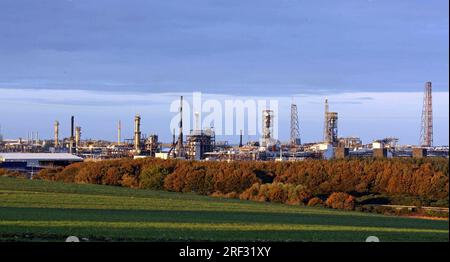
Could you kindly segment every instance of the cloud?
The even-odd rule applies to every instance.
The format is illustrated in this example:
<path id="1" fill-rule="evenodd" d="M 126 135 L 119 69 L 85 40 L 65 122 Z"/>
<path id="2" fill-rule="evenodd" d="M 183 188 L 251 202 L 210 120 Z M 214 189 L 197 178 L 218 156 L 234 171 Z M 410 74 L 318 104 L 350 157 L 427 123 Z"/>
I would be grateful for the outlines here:
<path id="1" fill-rule="evenodd" d="M 428 78 L 436 83 L 435 90 L 448 91 L 448 12 L 448 1 L 426 3 L 422 1 L 379 2 L 372 5 L 359 1 L 327 1 L 326 7 L 316 1 L 264 0 L 242 1 L 233 0 L 221 1 L 194 0 L 154 1 L 141 0 L 131 1 L 99 0 L 56 1 L 6 0 L 0 2 L 0 35 L 4 36 L 0 42 L 0 79 L 4 82 L 0 88 L 59 89 L 77 89 L 110 91 L 171 92 L 187 92 L 193 90 L 215 93 L 254 95 L 262 91 L 269 95 L 318 94 L 373 91 L 420 91 Z"/>
<path id="2" fill-rule="evenodd" d="M 367 97 L 360 97 L 356 99 L 363 100 L 375 100 L 373 99 L 375 98 L 371 97 L 365 96 Z"/>

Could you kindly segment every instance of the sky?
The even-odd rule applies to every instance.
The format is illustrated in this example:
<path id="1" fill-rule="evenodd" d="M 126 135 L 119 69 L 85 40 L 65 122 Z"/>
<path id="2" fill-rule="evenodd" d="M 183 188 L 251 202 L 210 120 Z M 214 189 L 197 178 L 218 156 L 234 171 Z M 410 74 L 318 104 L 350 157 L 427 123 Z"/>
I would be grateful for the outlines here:
<path id="1" fill-rule="evenodd" d="M 401 143 L 418 143 L 424 82 L 433 81 L 435 144 L 448 144 L 449 126 L 448 118 L 449 90 L 449 2 L 445 0 L 400 0 L 396 1 L 380 0 L 315 1 L 297 0 L 179 0 L 163 1 L 141 0 L 70 0 L 1 0 L 0 5 L 0 113 L 0 124 L 5 137 L 26 137 L 27 132 L 38 131 L 42 137 L 52 137 L 52 122 L 57 119 L 63 124 L 73 113 L 83 128 L 85 137 L 115 139 L 114 127 L 119 118 L 125 123 L 131 122 L 135 113 L 142 114 L 145 133 L 159 133 L 165 139 L 170 139 L 170 103 L 180 94 L 190 95 L 194 91 L 203 92 L 206 96 L 221 100 L 228 98 L 277 98 L 280 102 L 280 138 L 286 140 L 289 135 L 289 104 L 293 96 L 299 105 L 301 130 L 304 142 L 321 140 L 323 120 L 323 99 L 328 96 L 332 108 L 339 112 L 339 135 L 358 135 L 366 142 L 386 136 L 398 136 Z M 132 131 L 132 122 L 125 134 Z"/>

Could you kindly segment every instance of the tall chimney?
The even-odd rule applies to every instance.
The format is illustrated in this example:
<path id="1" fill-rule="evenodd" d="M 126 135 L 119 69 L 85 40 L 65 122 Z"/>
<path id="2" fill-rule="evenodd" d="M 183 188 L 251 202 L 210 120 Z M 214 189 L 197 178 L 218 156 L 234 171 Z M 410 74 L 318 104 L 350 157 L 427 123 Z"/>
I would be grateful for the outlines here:
<path id="1" fill-rule="evenodd" d="M 243 145 L 243 133 L 241 128 L 240 133 L 239 147 L 242 147 Z"/>
<path id="2" fill-rule="evenodd" d="M 69 141 L 69 153 L 72 154 L 74 153 L 74 116 L 71 116 L 71 135 Z"/>
<path id="3" fill-rule="evenodd" d="M 71 138 L 75 137 L 74 136 L 74 116 L 71 116 Z"/>

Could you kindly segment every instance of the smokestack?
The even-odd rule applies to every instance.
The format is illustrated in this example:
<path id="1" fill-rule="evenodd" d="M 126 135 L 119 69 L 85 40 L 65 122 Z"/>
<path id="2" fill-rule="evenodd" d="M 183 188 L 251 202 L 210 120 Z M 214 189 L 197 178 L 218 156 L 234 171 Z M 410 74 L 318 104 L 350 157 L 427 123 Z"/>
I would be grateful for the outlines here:
<path id="1" fill-rule="evenodd" d="M 71 135 L 69 141 L 69 153 L 72 154 L 73 154 L 74 148 L 74 116 L 71 116 Z"/>
<path id="2" fill-rule="evenodd" d="M 183 96 L 181 96 L 180 99 L 180 116 L 179 133 L 179 140 L 181 140 L 180 146 L 182 144 L 183 140 Z"/>
<path id="3" fill-rule="evenodd" d="M 54 147 L 57 148 L 59 147 L 59 122 L 57 121 L 55 121 L 54 126 Z"/>
<path id="4" fill-rule="evenodd" d="M 75 137 L 74 136 L 74 116 L 71 116 L 71 138 Z"/>
<path id="5" fill-rule="evenodd" d="M 117 143 L 119 146 L 121 143 L 121 122 L 119 119 L 118 124 L 118 132 L 117 136 L 118 134 L 117 140 L 118 138 Z"/>
<path id="6" fill-rule="evenodd" d="M 240 138 L 239 147 L 242 147 L 243 145 L 243 133 L 241 128 L 240 133 Z"/>
<path id="7" fill-rule="evenodd" d="M 138 115 L 135 116 L 134 135 L 134 142 L 135 152 L 139 154 L 141 149 L 141 145 L 140 140 L 141 140 L 140 123 L 141 117 Z"/>

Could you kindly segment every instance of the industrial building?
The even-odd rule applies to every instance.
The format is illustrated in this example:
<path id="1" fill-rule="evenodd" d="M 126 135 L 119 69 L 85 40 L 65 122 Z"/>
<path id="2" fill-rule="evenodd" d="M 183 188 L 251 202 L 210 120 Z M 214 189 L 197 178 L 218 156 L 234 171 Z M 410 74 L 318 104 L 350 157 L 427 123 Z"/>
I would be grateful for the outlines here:
<path id="1" fill-rule="evenodd" d="M 174 128 L 171 142 L 160 142 L 158 134 L 145 135 L 141 129 L 141 122 L 143 118 L 138 113 L 134 117 L 134 129 L 132 138 L 122 138 L 122 121 L 117 121 L 117 141 L 113 142 L 102 140 L 83 139 L 81 126 L 76 125 L 74 116 L 70 116 L 70 136 L 62 137 L 60 123 L 56 120 L 53 124 L 54 137 L 48 140 L 40 139 L 38 131 L 29 132 L 27 139 L 6 139 L 0 134 L 0 153 L 2 166 L 25 170 L 68 164 L 86 159 L 97 160 L 128 157 L 133 158 L 154 157 L 166 159 L 170 158 L 196 160 L 236 161 L 242 160 L 261 161 L 299 161 L 310 158 L 316 158 L 329 159 L 334 158 L 389 157 L 448 157 L 449 146 L 433 147 L 432 82 L 426 82 L 425 86 L 421 121 L 420 140 L 419 145 L 399 145 L 398 137 L 388 137 L 374 140 L 366 144 L 357 136 L 338 137 L 338 112 L 330 111 L 329 100 L 325 99 L 324 108 L 323 141 L 305 143 L 301 138 L 300 123 L 297 104 L 292 100 L 290 107 L 290 136 L 288 141 L 284 142 L 275 139 L 274 132 L 275 119 L 279 117 L 273 110 L 265 109 L 260 112 L 262 117 L 260 129 L 262 134 L 259 140 L 243 142 L 243 131 L 239 131 L 239 145 L 231 145 L 226 141 L 217 141 L 213 127 L 202 128 L 199 113 L 195 113 L 195 126 L 186 136 L 183 132 L 183 96 L 180 97 L 178 134 Z"/>
<path id="2" fill-rule="evenodd" d="M 71 154 L 65 153 L 0 153 L 0 168 L 32 174 L 37 171 L 44 168 L 62 167 L 74 163 L 83 161 L 83 158 Z"/>
<path id="3" fill-rule="evenodd" d="M 187 143 L 186 147 L 187 151 L 187 158 L 193 160 L 201 160 L 205 158 L 205 154 L 214 150 L 215 138 L 214 132 L 211 128 L 206 130 L 193 130 L 187 137 Z"/>

